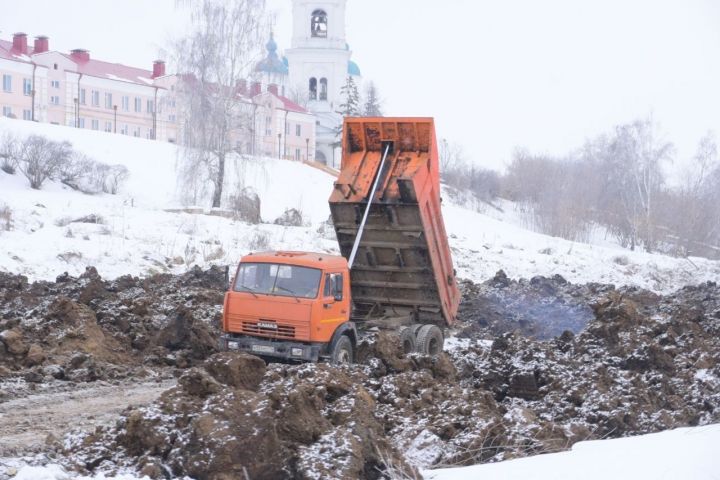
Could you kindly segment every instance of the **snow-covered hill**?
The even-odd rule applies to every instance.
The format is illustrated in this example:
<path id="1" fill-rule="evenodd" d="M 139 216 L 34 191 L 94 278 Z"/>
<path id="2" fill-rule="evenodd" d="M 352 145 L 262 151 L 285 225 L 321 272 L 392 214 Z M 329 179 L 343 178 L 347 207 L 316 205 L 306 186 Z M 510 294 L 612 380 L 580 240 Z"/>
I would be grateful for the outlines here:
<path id="1" fill-rule="evenodd" d="M 86 195 L 50 181 L 41 191 L 31 190 L 22 174 L 10 175 L 0 171 L 0 207 L 7 205 L 12 212 L 13 229 L 0 232 L 0 270 L 21 273 L 33 279 L 53 279 L 64 271 L 76 276 L 93 264 L 104 277 L 111 278 L 126 274 L 142 275 L 162 271 L 180 272 L 193 265 L 230 264 L 249 251 L 260 249 L 296 249 L 336 253 L 337 248 L 332 236 L 318 229 L 329 216 L 327 200 L 332 188 L 333 176 L 297 162 L 265 158 L 233 161 L 227 189 L 231 191 L 239 185 L 237 172 L 243 172 L 245 186 L 252 186 L 260 194 L 262 219 L 267 223 L 252 225 L 226 218 L 202 214 L 170 213 L 164 210 L 180 206 L 174 170 L 179 149 L 174 145 L 125 136 L 1 118 L 0 132 L 10 131 L 20 135 L 35 133 L 57 140 L 69 140 L 74 148 L 104 163 L 125 165 L 131 174 L 120 195 Z M 576 243 L 532 232 L 524 228 L 508 203 L 504 213 L 478 213 L 446 199 L 443 210 L 456 266 L 460 277 L 483 281 L 502 268 L 511 278 L 559 274 L 574 282 L 595 282 L 636 285 L 667 293 L 686 284 L 720 279 L 720 263 L 698 258 L 682 259 L 625 250 L 606 241 L 589 244 Z M 270 224 L 288 208 L 300 209 L 306 220 L 306 227 L 287 227 Z M 102 224 L 79 223 L 70 221 L 92 214 L 102 217 Z"/>

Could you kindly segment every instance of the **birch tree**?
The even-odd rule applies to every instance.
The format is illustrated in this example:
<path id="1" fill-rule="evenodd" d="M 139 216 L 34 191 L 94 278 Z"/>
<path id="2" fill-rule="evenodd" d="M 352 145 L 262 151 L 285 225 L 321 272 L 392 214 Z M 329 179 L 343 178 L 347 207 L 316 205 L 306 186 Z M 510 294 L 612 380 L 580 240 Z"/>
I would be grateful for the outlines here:
<path id="1" fill-rule="evenodd" d="M 240 93 L 242 81 L 248 78 L 254 64 L 259 59 L 266 21 L 264 0 L 194 0 L 180 3 L 189 8 L 191 13 L 191 28 L 187 35 L 178 41 L 175 49 L 179 75 L 178 95 L 182 116 L 182 132 L 180 142 L 183 148 L 179 167 L 182 187 L 198 188 L 198 179 L 208 181 L 212 186 L 212 207 L 216 208 L 221 206 L 228 157 L 235 149 L 237 139 L 247 136 L 253 127 L 251 113 Z"/>

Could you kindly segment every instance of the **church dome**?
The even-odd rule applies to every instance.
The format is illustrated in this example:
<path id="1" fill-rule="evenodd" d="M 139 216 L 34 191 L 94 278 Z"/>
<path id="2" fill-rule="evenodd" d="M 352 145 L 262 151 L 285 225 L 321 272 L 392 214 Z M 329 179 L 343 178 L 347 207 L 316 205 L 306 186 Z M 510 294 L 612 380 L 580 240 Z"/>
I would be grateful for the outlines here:
<path id="1" fill-rule="evenodd" d="M 355 76 L 361 76 L 361 72 L 359 67 L 354 61 L 350 60 L 348 63 L 348 75 Z"/>
<path id="2" fill-rule="evenodd" d="M 277 45 L 271 32 L 269 41 L 266 44 L 267 56 L 256 65 L 255 71 L 259 72 L 279 74 L 288 74 L 288 67 L 285 61 L 280 59 L 277 53 Z"/>

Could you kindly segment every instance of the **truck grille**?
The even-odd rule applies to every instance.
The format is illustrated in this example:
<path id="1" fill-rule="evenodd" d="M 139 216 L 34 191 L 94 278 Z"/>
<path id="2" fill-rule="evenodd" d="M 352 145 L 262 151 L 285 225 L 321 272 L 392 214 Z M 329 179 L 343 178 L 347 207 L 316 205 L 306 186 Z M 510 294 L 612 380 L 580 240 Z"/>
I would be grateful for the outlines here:
<path id="1" fill-rule="evenodd" d="M 277 328 L 271 328 L 260 325 L 256 322 L 242 321 L 242 327 L 243 333 L 255 335 L 260 335 L 274 338 L 291 339 L 295 338 L 295 327 L 292 326 L 276 324 Z M 265 323 L 275 323 L 273 322 L 262 322 Z"/>

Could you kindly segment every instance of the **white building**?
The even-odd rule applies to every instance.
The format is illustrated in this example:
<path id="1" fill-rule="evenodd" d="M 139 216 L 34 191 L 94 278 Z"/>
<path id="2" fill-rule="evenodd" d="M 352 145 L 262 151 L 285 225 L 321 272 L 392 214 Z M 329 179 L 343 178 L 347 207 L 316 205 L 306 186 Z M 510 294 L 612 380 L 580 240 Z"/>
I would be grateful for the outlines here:
<path id="1" fill-rule="evenodd" d="M 293 32 L 291 48 L 285 51 L 288 69 L 285 89 L 306 94 L 308 99 L 307 108 L 317 116 L 316 128 L 317 144 L 314 160 L 334 167 L 338 166 L 340 159 L 339 138 L 338 134 L 342 121 L 342 116 L 337 112 L 344 101 L 341 90 L 349 75 L 354 77 L 359 88 L 360 81 L 360 69 L 351 59 L 351 53 L 346 38 L 345 14 L 347 0 L 293 0 Z"/>

